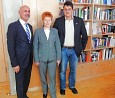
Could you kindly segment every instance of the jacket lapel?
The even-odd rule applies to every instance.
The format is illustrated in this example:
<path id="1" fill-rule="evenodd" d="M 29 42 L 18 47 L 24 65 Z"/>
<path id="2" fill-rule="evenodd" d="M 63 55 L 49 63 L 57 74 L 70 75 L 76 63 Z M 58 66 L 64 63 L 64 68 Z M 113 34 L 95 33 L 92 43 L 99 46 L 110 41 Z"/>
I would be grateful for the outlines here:
<path id="1" fill-rule="evenodd" d="M 61 24 L 62 29 L 61 27 L 61 29 L 63 30 L 64 37 L 65 35 L 65 18 L 64 15 L 61 21 L 62 26 Z"/>
<path id="2" fill-rule="evenodd" d="M 45 33 L 44 28 L 42 28 L 42 33 L 41 31 L 42 38 L 45 40 L 43 41 L 47 41 L 47 38 Z"/>
<path id="3" fill-rule="evenodd" d="M 50 30 L 49 37 L 48 41 L 52 41 L 53 36 L 53 32 L 51 28 Z"/>
<path id="4" fill-rule="evenodd" d="M 21 37 L 22 35 L 23 41 L 24 41 L 28 43 L 29 43 L 28 40 L 26 33 L 23 27 L 19 21 L 18 19 L 18 23 L 17 21 L 19 27 L 18 30 L 20 34 Z M 23 37 L 24 37 L 24 38 L 23 39 Z"/>
<path id="5" fill-rule="evenodd" d="M 76 35 L 75 31 L 76 33 L 79 28 L 79 22 L 77 18 L 76 20 L 74 16 L 73 24 L 74 22 L 74 35 Z"/>

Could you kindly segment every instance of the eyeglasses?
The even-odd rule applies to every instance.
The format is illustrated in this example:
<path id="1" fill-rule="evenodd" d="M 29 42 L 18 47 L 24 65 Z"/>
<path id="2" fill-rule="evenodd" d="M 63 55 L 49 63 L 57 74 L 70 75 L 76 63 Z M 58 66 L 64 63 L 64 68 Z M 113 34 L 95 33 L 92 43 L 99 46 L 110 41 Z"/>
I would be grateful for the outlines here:
<path id="1" fill-rule="evenodd" d="M 70 9 L 62 9 L 65 11 L 72 11 L 72 9 L 68 8 Z"/>

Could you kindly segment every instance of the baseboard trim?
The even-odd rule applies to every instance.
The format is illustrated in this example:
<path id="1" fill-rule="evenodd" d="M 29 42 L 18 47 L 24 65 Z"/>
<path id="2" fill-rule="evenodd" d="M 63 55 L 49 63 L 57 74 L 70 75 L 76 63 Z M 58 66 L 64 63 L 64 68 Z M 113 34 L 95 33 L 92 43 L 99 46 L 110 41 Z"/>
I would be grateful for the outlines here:
<path id="1" fill-rule="evenodd" d="M 40 90 L 40 87 L 31 87 L 33 88 L 28 88 L 28 91 L 33 91 Z"/>

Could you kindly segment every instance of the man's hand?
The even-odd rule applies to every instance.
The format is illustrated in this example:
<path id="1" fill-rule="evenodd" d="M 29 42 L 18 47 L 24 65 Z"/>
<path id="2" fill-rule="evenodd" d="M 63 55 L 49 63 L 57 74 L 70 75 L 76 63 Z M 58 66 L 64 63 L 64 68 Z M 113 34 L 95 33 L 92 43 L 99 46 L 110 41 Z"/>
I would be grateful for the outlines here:
<path id="1" fill-rule="evenodd" d="M 14 73 L 18 73 L 20 70 L 20 66 L 19 65 L 15 67 L 13 67 L 13 70 L 16 72 Z"/>

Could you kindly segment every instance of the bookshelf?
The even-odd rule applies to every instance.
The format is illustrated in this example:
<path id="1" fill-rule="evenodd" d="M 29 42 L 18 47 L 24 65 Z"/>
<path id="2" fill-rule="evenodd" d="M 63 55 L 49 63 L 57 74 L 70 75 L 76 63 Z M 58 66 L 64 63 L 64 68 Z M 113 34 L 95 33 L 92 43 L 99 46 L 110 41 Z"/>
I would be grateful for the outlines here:
<path id="1" fill-rule="evenodd" d="M 115 64 L 114 66 L 115 60 L 115 4 L 114 0 L 70 0 L 72 1 L 74 6 L 74 10 L 73 14 L 74 16 L 78 16 L 84 19 L 84 21 L 86 28 L 88 36 L 88 41 L 85 49 L 81 56 L 80 55 L 79 61 L 77 75 L 78 76 L 77 79 L 78 81 L 81 80 L 88 78 L 90 78 L 103 75 L 106 74 L 114 73 L 115 71 Z M 59 7 L 60 11 L 59 15 L 62 16 L 63 14 L 63 5 L 66 0 L 59 0 Z"/>

